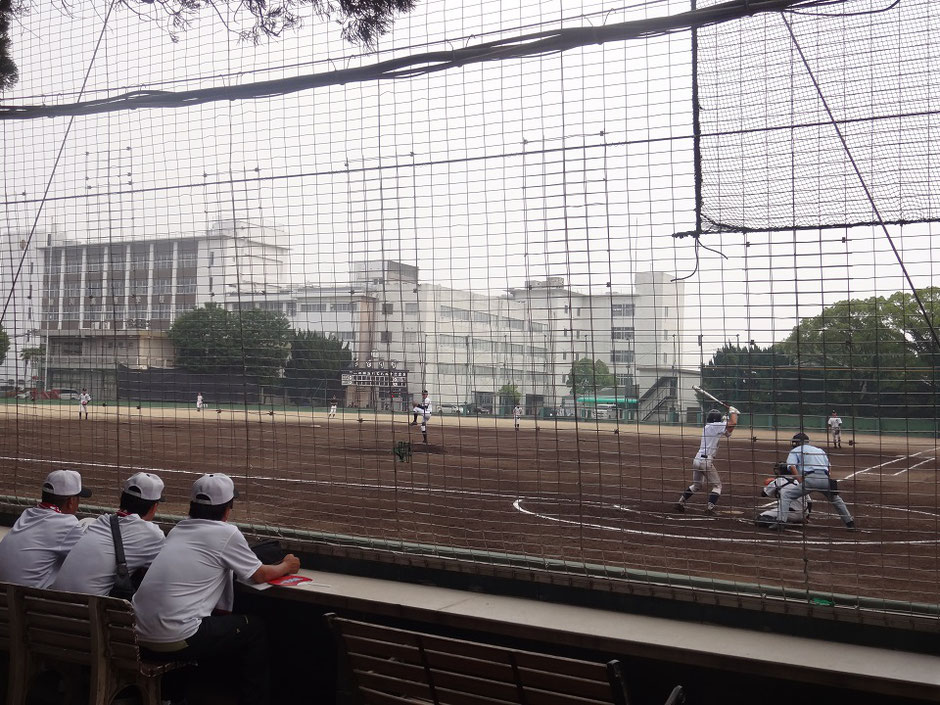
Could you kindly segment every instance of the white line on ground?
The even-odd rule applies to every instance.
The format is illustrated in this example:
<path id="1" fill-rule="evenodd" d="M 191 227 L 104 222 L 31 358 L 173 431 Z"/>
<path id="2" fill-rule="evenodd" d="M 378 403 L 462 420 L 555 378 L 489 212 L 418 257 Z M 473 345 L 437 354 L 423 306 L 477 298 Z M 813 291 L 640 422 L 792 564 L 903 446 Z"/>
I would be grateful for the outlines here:
<path id="1" fill-rule="evenodd" d="M 926 452 L 926 450 L 898 457 L 894 459 L 878 465 L 868 467 L 846 476 L 843 480 L 848 480 L 859 475 L 864 474 L 876 469 L 910 458 L 919 456 Z"/>
<path id="2" fill-rule="evenodd" d="M 914 469 L 929 462 L 936 460 L 936 458 L 932 457 L 920 462 L 916 464 L 891 475 L 893 477 L 897 476 Z"/>

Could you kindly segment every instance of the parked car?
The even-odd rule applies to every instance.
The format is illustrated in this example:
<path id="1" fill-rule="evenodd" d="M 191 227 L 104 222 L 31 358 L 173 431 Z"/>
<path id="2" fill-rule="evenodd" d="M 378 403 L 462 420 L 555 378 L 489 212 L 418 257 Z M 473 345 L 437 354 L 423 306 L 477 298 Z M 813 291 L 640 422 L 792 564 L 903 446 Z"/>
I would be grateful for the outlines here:
<path id="1" fill-rule="evenodd" d="M 80 391 L 73 389 L 64 388 L 57 390 L 59 399 L 66 400 L 73 400 L 77 401 L 80 397 Z"/>
<path id="2" fill-rule="evenodd" d="M 459 414 L 463 412 L 461 406 L 453 404 L 450 404 L 442 406 L 442 412 L 452 414 Z"/>

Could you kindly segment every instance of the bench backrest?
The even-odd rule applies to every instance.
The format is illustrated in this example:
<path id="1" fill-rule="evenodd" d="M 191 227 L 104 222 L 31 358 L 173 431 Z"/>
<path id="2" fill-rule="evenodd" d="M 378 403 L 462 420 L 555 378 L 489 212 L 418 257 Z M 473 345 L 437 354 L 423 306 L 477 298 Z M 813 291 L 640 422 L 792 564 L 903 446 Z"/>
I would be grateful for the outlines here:
<path id="1" fill-rule="evenodd" d="M 419 701 L 443 705 L 630 705 L 619 662 L 596 663 L 518 650 L 389 627 L 328 615 L 328 620 L 346 655 L 355 684 L 364 703 L 368 705 L 402 705 Z"/>
<path id="2" fill-rule="evenodd" d="M 0 583 L 0 651 L 9 651 L 10 647 L 11 611 L 9 605 L 12 600 L 12 594 L 13 586 L 7 583 Z"/>
<path id="3" fill-rule="evenodd" d="M 5 607 L 7 616 L 14 610 L 19 621 L 16 628 L 23 643 L 32 653 L 65 662 L 92 665 L 103 659 L 122 669 L 136 671 L 140 655 L 134 626 L 135 618 L 131 603 L 121 599 L 18 586 L 6 586 L 8 597 Z"/>

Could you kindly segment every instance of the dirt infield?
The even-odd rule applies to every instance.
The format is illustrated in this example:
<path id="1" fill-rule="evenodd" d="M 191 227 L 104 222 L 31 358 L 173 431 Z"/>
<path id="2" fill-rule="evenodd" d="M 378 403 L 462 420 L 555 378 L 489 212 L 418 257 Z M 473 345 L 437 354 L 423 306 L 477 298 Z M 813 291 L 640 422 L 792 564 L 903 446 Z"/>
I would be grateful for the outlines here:
<path id="1" fill-rule="evenodd" d="M 926 603 L 939 603 L 940 529 L 936 440 L 861 436 L 831 452 L 834 474 L 861 530 L 850 534 L 824 499 L 818 499 L 810 525 L 778 533 L 757 528 L 752 522 L 764 502 L 757 494 L 773 463 L 786 457 L 789 435 L 738 429 L 731 440 L 723 442 L 716 463 L 724 483 L 720 516 L 705 516 L 703 494 L 693 499 L 685 515 L 670 508 L 690 480 L 690 460 L 698 446 L 699 430 L 548 421 L 526 419 L 517 432 L 509 419 L 432 417 L 427 449 L 408 415 L 359 417 L 354 410 L 329 421 L 322 413 L 244 412 L 184 409 L 93 408 L 90 421 L 79 421 L 73 406 L 24 404 L 0 406 L 0 494 L 34 498 L 44 474 L 64 464 L 81 470 L 96 494 L 90 501 L 104 506 L 116 501 L 121 480 L 136 469 L 154 470 L 167 481 L 167 512 L 185 513 L 191 479 L 202 472 L 225 471 L 236 477 L 244 499 L 237 504 L 236 520 L 392 541 L 415 542 L 652 571 Z M 411 443 L 411 455 L 401 460 L 394 452 L 400 442 Z"/>

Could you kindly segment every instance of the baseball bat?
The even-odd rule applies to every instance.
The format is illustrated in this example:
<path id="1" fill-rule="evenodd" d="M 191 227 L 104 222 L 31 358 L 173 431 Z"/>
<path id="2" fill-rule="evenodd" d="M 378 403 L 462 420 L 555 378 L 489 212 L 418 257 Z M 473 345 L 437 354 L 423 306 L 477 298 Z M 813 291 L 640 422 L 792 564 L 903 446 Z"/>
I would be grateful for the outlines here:
<path id="1" fill-rule="evenodd" d="M 727 403 L 722 401 L 699 386 L 693 385 L 692 387 L 693 391 L 697 392 L 710 399 L 722 406 L 726 408 L 730 408 L 730 405 Z"/>

